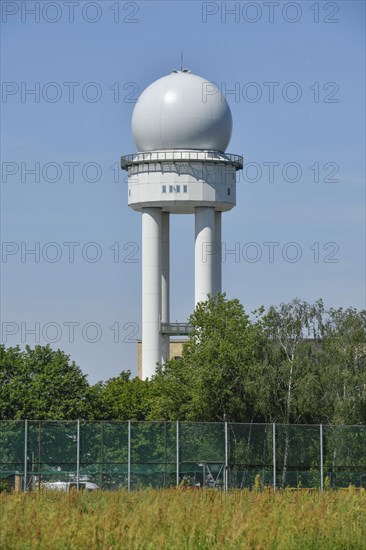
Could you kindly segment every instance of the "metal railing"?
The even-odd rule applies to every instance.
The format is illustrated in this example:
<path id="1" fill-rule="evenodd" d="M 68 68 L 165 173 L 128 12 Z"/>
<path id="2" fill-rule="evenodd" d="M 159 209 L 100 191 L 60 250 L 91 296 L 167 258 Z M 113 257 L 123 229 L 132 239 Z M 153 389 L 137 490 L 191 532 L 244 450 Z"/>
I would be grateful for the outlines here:
<path id="1" fill-rule="evenodd" d="M 163 150 L 159 151 L 139 152 L 135 154 L 129 154 L 121 157 L 121 168 L 125 169 L 134 164 L 160 162 L 169 162 L 182 161 L 195 162 L 208 161 L 229 163 L 235 166 L 236 170 L 242 169 L 243 165 L 243 156 L 215 151 L 195 150 Z"/>
<path id="2" fill-rule="evenodd" d="M 275 488 L 294 487 L 308 487 L 321 489 L 346 487 L 350 484 L 366 488 L 366 426 L 293 425 L 267 424 L 171 422 L 51 421 L 25 420 L 21 421 L 0 421 L 0 479 L 23 490 L 47 488 L 67 490 L 72 487 L 90 490 L 98 488 L 112 490 L 124 487 L 130 490 L 146 486 L 165 487 L 184 485 L 222 489 L 271 486 Z"/>
<path id="3" fill-rule="evenodd" d="M 162 322 L 161 325 L 161 332 L 163 335 L 167 335 L 186 336 L 192 333 L 193 329 L 192 325 L 188 323 L 170 323 Z"/>

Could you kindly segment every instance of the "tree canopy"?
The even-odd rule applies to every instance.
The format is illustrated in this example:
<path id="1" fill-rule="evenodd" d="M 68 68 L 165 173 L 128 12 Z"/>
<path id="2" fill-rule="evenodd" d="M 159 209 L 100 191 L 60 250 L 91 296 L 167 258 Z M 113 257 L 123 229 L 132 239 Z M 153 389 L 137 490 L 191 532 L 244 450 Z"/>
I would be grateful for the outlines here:
<path id="1" fill-rule="evenodd" d="M 353 308 L 325 309 L 321 300 L 311 304 L 297 298 L 288 303 L 248 313 L 237 299 L 230 300 L 221 294 L 198 304 L 189 321 L 194 329 L 183 348 L 182 358 L 159 366 L 153 379 L 144 381 L 132 377 L 128 370 L 109 380 L 90 385 L 81 370 L 64 352 L 45 346 L 27 347 L 22 351 L 19 347 L 7 348 L 0 346 L 0 419 L 49 419 L 170 420 L 305 423 L 366 424 L 366 312 Z"/>
<path id="2" fill-rule="evenodd" d="M 86 377 L 79 368 L 64 352 L 52 350 L 49 346 L 37 346 L 32 350 L 28 345 L 23 352 L 18 347 L 6 349 L 2 344 L 0 348 L 0 415 L 2 419 L 72 419 L 85 417 L 89 418 L 92 414 L 92 404 L 89 398 L 91 390 Z"/>

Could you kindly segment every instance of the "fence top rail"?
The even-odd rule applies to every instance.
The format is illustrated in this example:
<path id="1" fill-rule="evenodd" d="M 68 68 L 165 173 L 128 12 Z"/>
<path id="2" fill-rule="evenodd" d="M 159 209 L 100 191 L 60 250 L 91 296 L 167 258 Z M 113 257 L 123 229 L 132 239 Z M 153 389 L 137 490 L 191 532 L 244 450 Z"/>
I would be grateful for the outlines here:
<path id="1" fill-rule="evenodd" d="M 154 420 L 143 421 L 133 420 L 96 420 L 78 419 L 72 420 L 34 419 L 0 419 L 0 424 L 11 423 L 16 423 L 23 424 L 27 421 L 30 424 L 38 423 L 36 424 L 48 423 L 57 425 L 62 424 L 74 425 L 78 422 L 85 424 L 93 424 L 97 425 L 104 424 L 113 424 L 128 425 L 129 421 L 132 424 L 151 424 L 170 424 L 175 425 L 178 421 L 180 425 L 223 425 L 227 424 L 229 426 L 247 426 L 251 427 L 258 426 L 273 426 L 273 424 L 279 427 L 284 427 L 295 428 L 299 427 L 318 428 L 321 426 L 324 428 L 335 428 L 339 429 L 354 428 L 366 428 L 366 424 L 288 424 L 275 422 L 275 423 L 263 423 L 213 421 L 207 422 L 208 421 Z"/>

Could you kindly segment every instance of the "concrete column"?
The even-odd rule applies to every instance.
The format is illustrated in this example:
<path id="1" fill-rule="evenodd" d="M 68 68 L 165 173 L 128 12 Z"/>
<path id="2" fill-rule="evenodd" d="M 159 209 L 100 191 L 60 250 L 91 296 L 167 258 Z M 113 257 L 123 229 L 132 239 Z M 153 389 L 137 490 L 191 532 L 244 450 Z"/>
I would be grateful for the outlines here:
<path id="1" fill-rule="evenodd" d="M 161 321 L 165 323 L 170 323 L 170 289 L 169 285 L 170 281 L 170 228 L 169 224 L 170 220 L 170 214 L 164 212 L 162 215 L 162 278 L 161 282 L 162 290 L 162 298 Z M 161 362 L 163 363 L 169 359 L 170 347 L 170 339 L 169 335 L 164 335 L 162 338 L 162 357 Z"/>
<path id="2" fill-rule="evenodd" d="M 222 292 L 222 247 L 221 218 L 222 213 L 215 210 L 215 248 L 214 252 L 215 274 L 215 289 L 214 293 L 215 295 Z"/>
<path id="3" fill-rule="evenodd" d="M 162 346 L 160 330 L 162 295 L 161 289 L 162 273 L 162 213 L 161 208 L 149 208 L 142 208 L 142 379 L 149 378 L 155 373 L 157 363 L 161 362 L 162 354 Z"/>
<path id="4" fill-rule="evenodd" d="M 212 207 L 197 207 L 195 210 L 195 305 L 199 302 L 207 300 L 207 294 L 212 295 L 214 290 L 214 259 L 215 237 L 214 233 L 215 225 L 215 209 Z"/>

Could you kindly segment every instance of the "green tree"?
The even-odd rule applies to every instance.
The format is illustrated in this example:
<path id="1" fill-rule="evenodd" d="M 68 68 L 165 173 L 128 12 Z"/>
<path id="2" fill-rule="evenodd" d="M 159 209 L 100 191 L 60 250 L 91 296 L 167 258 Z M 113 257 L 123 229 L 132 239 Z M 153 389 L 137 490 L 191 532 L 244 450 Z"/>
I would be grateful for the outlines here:
<path id="1" fill-rule="evenodd" d="M 152 382 L 151 407 L 150 418 L 159 419 L 183 419 L 195 421 L 253 421 L 255 417 L 256 367 L 260 353 L 258 333 L 261 324 L 252 322 L 237 299 L 227 300 L 224 294 L 219 295 L 198 304 L 190 319 L 193 331 L 184 347 L 181 360 L 177 361 L 172 360 L 160 367 Z M 258 317 L 263 312 L 259 310 Z"/>
<path id="2" fill-rule="evenodd" d="M 285 487 L 290 447 L 290 433 L 289 424 L 309 421 L 313 421 L 319 408 L 319 372 L 316 367 L 323 327 L 324 306 L 321 300 L 311 304 L 297 298 L 287 304 L 283 303 L 278 307 L 270 307 L 267 313 L 263 318 L 263 325 L 266 336 L 266 372 L 268 395 L 266 417 L 270 416 L 272 421 L 282 422 L 285 426 L 283 439 L 280 443 L 283 449 L 282 466 L 282 486 Z"/>
<path id="3" fill-rule="evenodd" d="M 336 424 L 366 424 L 366 310 L 358 311 L 354 308 L 340 309 L 330 309 L 325 323 L 322 344 L 321 388 L 326 415 L 325 422 Z"/>
<path id="4" fill-rule="evenodd" d="M 314 419 L 318 406 L 319 392 L 315 390 L 319 383 L 319 372 L 318 365 L 321 352 L 321 341 L 323 326 L 324 307 L 322 301 L 318 300 L 315 304 L 310 304 L 297 298 L 288 303 L 283 303 L 277 307 L 271 306 L 262 319 L 264 334 L 263 343 L 265 347 L 264 352 L 265 367 L 261 373 L 269 381 L 265 388 L 270 391 L 266 398 L 267 408 L 264 412 L 268 422 L 281 422 L 285 424 L 304 422 Z"/>
<path id="5" fill-rule="evenodd" d="M 48 346 L 37 346 L 32 350 L 28 345 L 23 352 L 17 347 L 6 349 L 2 344 L 0 348 L 0 419 L 66 419 L 91 418 L 94 404 L 91 398 L 90 388 L 87 378 L 70 358 L 60 350 L 55 351 Z"/>
<path id="6" fill-rule="evenodd" d="M 149 411 L 149 381 L 143 381 L 136 377 L 132 379 L 130 371 L 126 371 L 121 373 L 118 377 L 111 378 L 103 385 L 102 392 L 102 400 L 103 418 L 113 420 L 145 420 Z"/>

